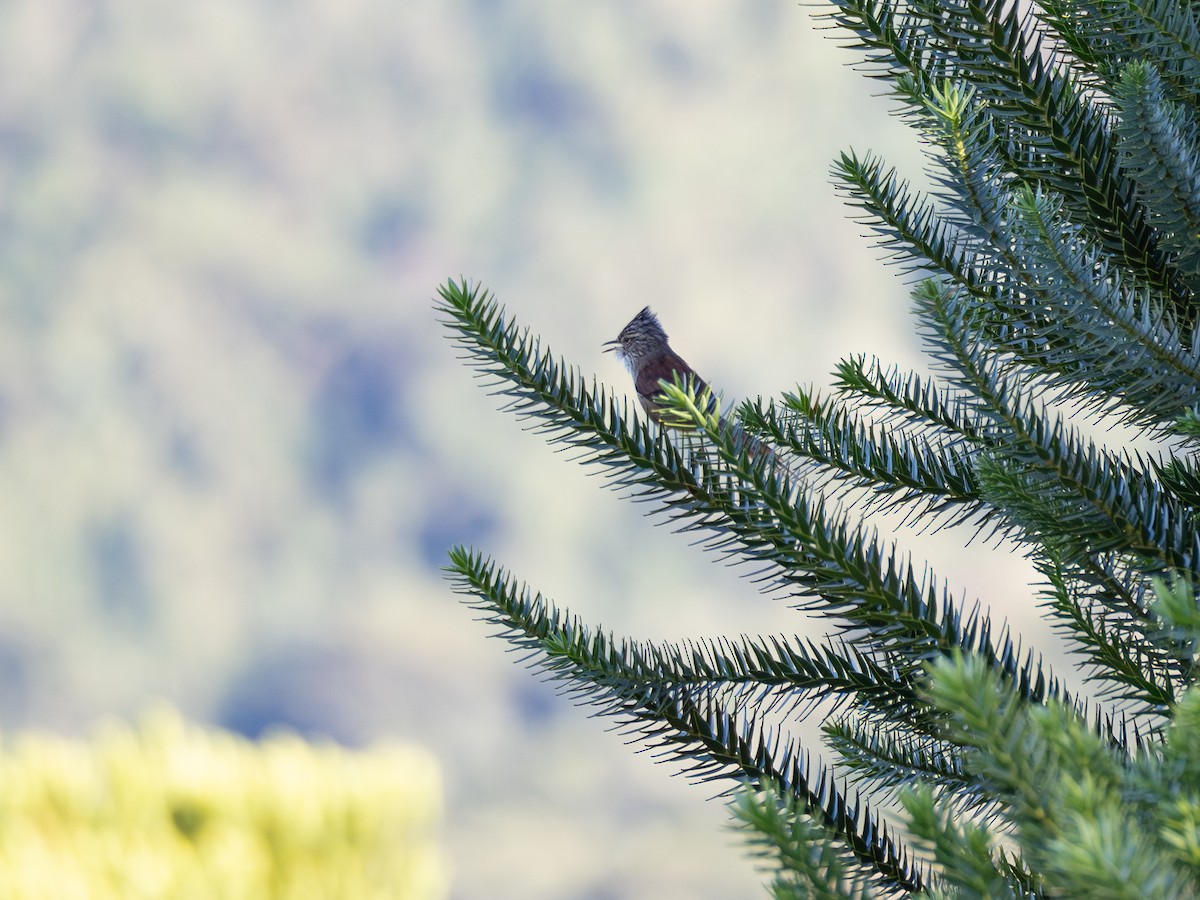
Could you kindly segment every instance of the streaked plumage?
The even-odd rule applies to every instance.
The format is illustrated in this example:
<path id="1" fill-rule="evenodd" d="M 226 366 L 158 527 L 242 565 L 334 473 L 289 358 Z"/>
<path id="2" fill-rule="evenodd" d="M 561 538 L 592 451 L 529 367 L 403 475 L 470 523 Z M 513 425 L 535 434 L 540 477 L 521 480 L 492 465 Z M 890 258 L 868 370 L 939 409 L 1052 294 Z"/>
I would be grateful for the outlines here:
<path id="1" fill-rule="evenodd" d="M 639 401 L 652 420 L 664 425 L 663 412 L 656 400 L 662 391 L 659 381 L 673 382 L 677 379 L 684 384 L 692 384 L 695 397 L 702 397 L 709 386 L 683 359 L 670 348 L 666 334 L 654 313 L 646 306 L 625 327 L 615 340 L 606 342 L 606 348 L 615 352 L 631 374 Z M 740 424 L 722 416 L 721 426 L 728 429 L 737 443 L 745 447 L 758 462 L 775 462 L 775 454 L 766 444 L 745 433 Z M 718 403 L 717 397 L 710 392 L 709 410 L 710 414 Z"/>
<path id="2" fill-rule="evenodd" d="M 660 380 L 672 382 L 678 374 L 679 380 L 693 379 L 695 395 L 700 396 L 708 384 L 679 356 L 669 347 L 668 338 L 657 317 L 649 307 L 645 307 L 628 323 L 615 340 L 607 342 L 609 349 L 614 350 L 634 379 L 635 390 L 642 406 L 654 421 L 662 422 L 661 413 L 654 399 L 661 393 Z"/>

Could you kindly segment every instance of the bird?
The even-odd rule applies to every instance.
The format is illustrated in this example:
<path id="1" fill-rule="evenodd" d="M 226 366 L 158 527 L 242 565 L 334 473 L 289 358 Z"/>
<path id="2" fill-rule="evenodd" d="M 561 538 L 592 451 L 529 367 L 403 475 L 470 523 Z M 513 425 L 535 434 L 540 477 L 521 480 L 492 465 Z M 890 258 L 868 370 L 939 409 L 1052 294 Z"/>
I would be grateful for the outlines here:
<path id="1" fill-rule="evenodd" d="M 657 400 L 662 393 L 661 380 L 690 387 L 696 397 L 704 397 L 709 385 L 669 346 L 668 338 L 657 317 L 647 305 L 630 321 L 614 340 L 604 343 L 605 352 L 614 352 L 630 373 L 640 403 L 652 420 L 660 424 L 673 424 L 664 421 L 664 409 Z M 710 405 L 716 402 L 712 397 Z"/>
<path id="2" fill-rule="evenodd" d="M 604 343 L 605 352 L 614 352 L 633 378 L 635 391 L 642 407 L 653 421 L 665 427 L 679 427 L 679 421 L 669 415 L 669 408 L 662 405 L 659 399 L 663 392 L 660 381 L 681 384 L 706 405 L 706 412 L 712 413 L 718 406 L 718 399 L 706 383 L 685 360 L 670 347 L 667 335 L 655 314 L 646 306 L 623 329 L 615 339 Z M 755 459 L 773 459 L 773 453 L 765 444 L 750 436 L 736 423 L 729 424 L 723 415 L 720 426 L 730 428 L 737 441 L 745 445 Z"/>

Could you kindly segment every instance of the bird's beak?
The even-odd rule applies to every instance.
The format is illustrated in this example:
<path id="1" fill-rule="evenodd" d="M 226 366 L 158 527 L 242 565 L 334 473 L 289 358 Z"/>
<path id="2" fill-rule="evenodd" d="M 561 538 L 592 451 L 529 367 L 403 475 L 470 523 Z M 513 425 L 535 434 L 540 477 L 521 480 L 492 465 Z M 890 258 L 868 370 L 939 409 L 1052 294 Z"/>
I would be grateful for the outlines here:
<path id="1" fill-rule="evenodd" d="M 602 352 L 613 352 L 619 347 L 620 343 L 618 340 L 611 340 L 601 345 L 605 348 Z"/>

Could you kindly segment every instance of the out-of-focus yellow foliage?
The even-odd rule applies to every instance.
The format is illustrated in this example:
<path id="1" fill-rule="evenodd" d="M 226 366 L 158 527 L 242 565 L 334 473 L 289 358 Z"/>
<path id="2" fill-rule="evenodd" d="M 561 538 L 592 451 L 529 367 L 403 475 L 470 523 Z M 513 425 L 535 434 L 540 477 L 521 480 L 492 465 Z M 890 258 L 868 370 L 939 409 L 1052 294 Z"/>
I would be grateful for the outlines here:
<path id="1" fill-rule="evenodd" d="M 149 715 L 138 729 L 108 726 L 89 743 L 36 734 L 15 738 L 0 751 L 0 898 L 82 900 L 140 900 L 144 898 L 247 900 L 328 900 L 332 898 L 438 898 L 446 895 L 446 869 L 434 836 L 441 805 L 437 763 L 425 752 L 398 746 L 359 751 L 309 743 L 294 735 L 276 735 L 257 743 L 226 733 L 185 724 L 173 711 Z"/>

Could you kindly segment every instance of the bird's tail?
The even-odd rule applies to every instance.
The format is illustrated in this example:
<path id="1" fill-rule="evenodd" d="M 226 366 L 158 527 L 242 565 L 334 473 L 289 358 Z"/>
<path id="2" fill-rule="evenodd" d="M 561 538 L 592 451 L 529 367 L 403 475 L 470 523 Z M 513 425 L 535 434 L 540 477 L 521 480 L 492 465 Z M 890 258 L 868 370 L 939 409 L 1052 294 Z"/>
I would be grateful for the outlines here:
<path id="1" fill-rule="evenodd" d="M 685 432 L 692 432 L 705 419 L 710 422 L 716 417 L 719 430 L 729 435 L 738 449 L 745 449 L 753 461 L 777 462 L 777 456 L 770 446 L 750 433 L 732 416 L 721 412 L 721 398 L 708 385 L 692 376 L 682 377 L 676 371 L 671 384 L 664 379 L 658 382 L 662 390 L 654 417 L 661 425 Z M 672 400 L 685 406 L 672 406 Z"/>

